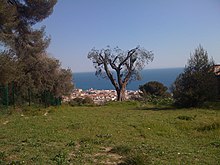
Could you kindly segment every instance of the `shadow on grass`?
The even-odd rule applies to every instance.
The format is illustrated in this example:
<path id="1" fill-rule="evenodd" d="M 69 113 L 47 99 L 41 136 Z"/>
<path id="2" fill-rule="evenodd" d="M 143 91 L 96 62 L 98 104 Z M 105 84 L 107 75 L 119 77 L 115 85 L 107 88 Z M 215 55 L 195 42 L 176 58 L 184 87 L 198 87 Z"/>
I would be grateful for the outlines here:
<path id="1" fill-rule="evenodd" d="M 183 108 L 171 107 L 161 107 L 157 106 L 159 107 L 156 106 L 154 107 L 136 107 L 135 110 L 146 110 L 157 111 L 170 110 L 179 110 Z"/>
<path id="2" fill-rule="evenodd" d="M 135 110 L 148 110 L 155 111 L 172 110 L 182 110 L 186 109 L 188 110 L 193 109 L 191 110 L 195 109 L 199 109 L 214 110 L 220 110 L 220 103 L 219 101 L 217 102 L 207 102 L 202 105 L 195 107 L 180 106 L 176 105 L 171 105 L 173 104 L 167 105 L 160 105 L 148 104 L 144 104 L 136 107 Z"/>
<path id="3" fill-rule="evenodd" d="M 202 105 L 201 108 L 209 109 L 216 110 L 220 110 L 220 101 L 217 101 L 213 102 L 207 102 Z"/>

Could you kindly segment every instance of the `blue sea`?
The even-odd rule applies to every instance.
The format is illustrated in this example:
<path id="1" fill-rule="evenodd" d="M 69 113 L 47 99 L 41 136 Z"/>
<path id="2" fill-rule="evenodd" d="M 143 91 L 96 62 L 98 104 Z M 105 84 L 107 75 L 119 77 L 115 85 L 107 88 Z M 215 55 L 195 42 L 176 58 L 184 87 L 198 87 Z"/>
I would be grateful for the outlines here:
<path id="1" fill-rule="evenodd" d="M 142 71 L 141 73 L 142 79 L 139 81 L 133 81 L 129 83 L 126 89 L 129 90 L 138 90 L 140 85 L 142 85 L 150 81 L 158 81 L 162 83 L 168 87 L 169 88 L 179 74 L 183 72 L 183 68 L 166 68 L 164 69 L 147 69 Z M 92 88 L 101 90 L 102 89 L 114 89 L 113 85 L 111 83 L 108 79 L 103 79 L 99 77 L 95 76 L 95 72 L 87 72 L 83 73 L 74 73 L 73 76 L 73 81 L 76 88 L 79 88 L 85 90 Z"/>

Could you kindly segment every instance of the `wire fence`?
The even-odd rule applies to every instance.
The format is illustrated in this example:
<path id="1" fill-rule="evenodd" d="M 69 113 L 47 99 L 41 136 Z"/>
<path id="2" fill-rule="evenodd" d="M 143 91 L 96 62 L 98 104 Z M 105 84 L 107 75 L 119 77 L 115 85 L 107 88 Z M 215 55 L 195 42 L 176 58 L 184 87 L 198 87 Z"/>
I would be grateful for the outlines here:
<path id="1" fill-rule="evenodd" d="M 39 94 L 33 94 L 32 90 L 29 87 L 27 91 L 26 90 L 27 95 L 25 96 L 21 95 L 18 91 L 14 82 L 11 83 L 6 85 L 4 85 L 0 84 L 0 106 L 3 107 L 16 106 L 16 105 L 27 104 L 30 106 L 32 105 L 30 104 L 40 104 L 46 107 L 53 106 L 57 106 L 61 105 L 62 101 L 62 98 L 60 97 L 55 97 L 52 92 L 48 91 L 44 91 L 43 93 Z"/>
<path id="2" fill-rule="evenodd" d="M 4 85 L 0 85 L 0 104 L 4 106 L 9 106 L 9 94 L 8 85 L 2 86 Z"/>

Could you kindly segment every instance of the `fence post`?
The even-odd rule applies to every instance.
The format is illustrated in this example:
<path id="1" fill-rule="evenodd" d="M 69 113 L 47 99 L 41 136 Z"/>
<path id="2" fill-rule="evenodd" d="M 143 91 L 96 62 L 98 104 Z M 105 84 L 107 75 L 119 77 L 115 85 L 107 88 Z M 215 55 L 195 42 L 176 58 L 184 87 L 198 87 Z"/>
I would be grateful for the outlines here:
<path id="1" fill-rule="evenodd" d="M 8 94 L 9 96 L 8 87 L 8 83 L 5 87 L 5 104 L 7 108 L 9 104 L 9 98 Z"/>
<path id="2" fill-rule="evenodd" d="M 14 81 L 12 81 L 12 100 L 13 98 L 12 103 L 15 110 L 15 88 Z"/>

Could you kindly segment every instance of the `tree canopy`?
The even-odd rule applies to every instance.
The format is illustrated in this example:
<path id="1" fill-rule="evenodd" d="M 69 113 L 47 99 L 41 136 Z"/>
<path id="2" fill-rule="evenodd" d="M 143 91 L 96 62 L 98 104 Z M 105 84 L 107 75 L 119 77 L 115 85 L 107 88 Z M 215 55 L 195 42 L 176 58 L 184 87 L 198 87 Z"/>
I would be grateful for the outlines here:
<path id="1" fill-rule="evenodd" d="M 4 0 L 0 0 L 0 41 L 3 45 L 7 47 L 14 48 L 14 50 L 17 44 L 17 48 L 23 44 L 27 44 L 31 45 L 34 41 L 32 39 L 32 42 L 28 40 L 29 35 L 33 35 L 32 34 L 34 30 L 32 26 L 46 18 L 52 13 L 54 5 L 56 4 L 56 0 Z"/>

